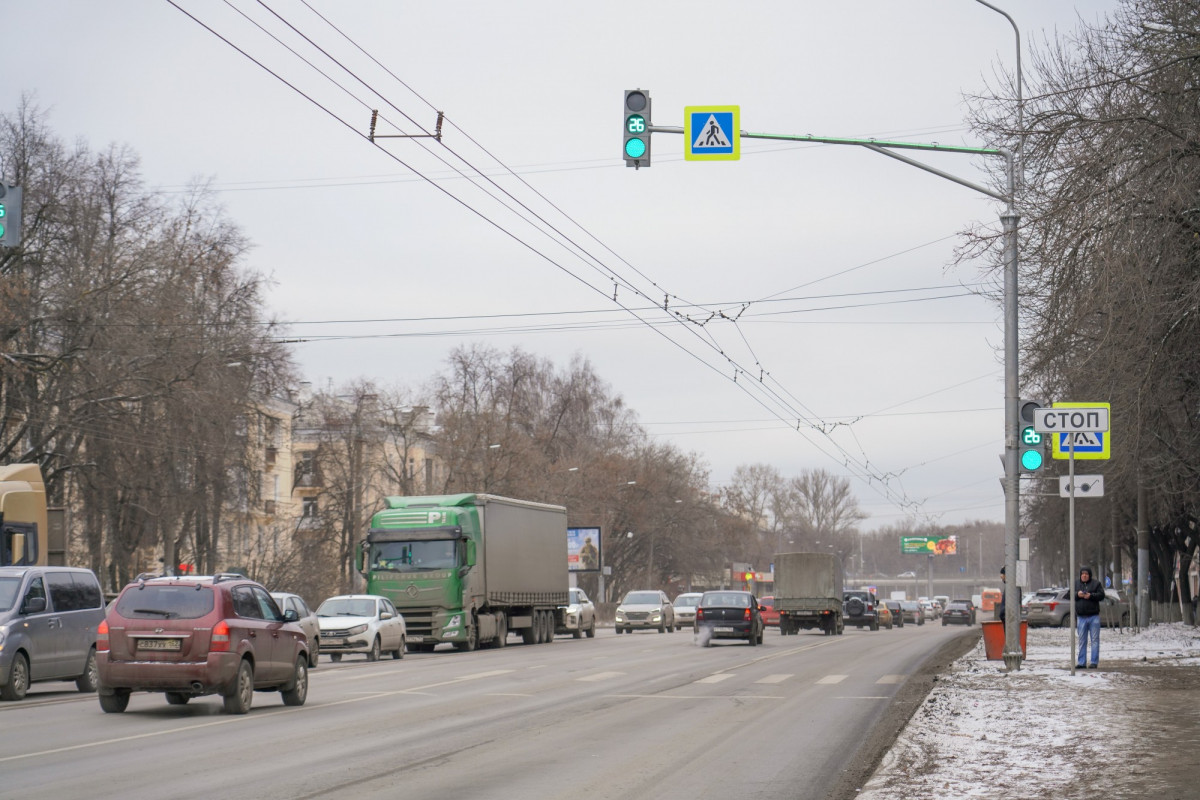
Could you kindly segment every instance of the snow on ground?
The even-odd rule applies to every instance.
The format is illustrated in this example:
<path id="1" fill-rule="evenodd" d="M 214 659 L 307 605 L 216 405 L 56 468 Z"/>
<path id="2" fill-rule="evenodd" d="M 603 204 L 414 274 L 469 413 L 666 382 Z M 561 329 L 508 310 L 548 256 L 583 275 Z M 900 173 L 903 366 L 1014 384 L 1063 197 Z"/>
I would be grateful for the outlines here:
<path id="1" fill-rule="evenodd" d="M 1094 796 L 1194 796 L 1170 793 L 1173 787 L 1187 785 L 1200 796 L 1195 773 L 1196 731 L 1200 726 L 1200 629 L 1174 622 L 1137 631 L 1102 630 L 1099 669 L 1071 672 L 1070 629 L 1029 629 L 1027 641 L 1028 656 L 1019 671 L 1006 672 L 1002 661 L 986 661 L 982 641 L 943 674 L 859 795 L 862 800 L 917 800 L 1008 797 L 1034 800 Z M 1187 759 L 1188 776 L 1166 774 L 1173 769 L 1172 747 L 1179 759 Z"/>

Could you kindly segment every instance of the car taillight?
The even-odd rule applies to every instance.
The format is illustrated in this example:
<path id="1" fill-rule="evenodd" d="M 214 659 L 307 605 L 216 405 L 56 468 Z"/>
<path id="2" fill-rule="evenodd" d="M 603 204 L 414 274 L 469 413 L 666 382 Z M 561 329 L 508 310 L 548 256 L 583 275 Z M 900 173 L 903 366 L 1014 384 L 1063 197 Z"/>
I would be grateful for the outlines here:
<path id="1" fill-rule="evenodd" d="M 752 611 L 748 608 L 744 610 L 744 621 L 751 621 L 752 617 L 751 612 Z"/>
<path id="2" fill-rule="evenodd" d="M 212 628 L 210 646 L 210 651 L 221 652 L 227 652 L 230 648 L 230 630 L 226 621 L 222 620 Z"/>
<path id="3" fill-rule="evenodd" d="M 97 629 L 96 646 L 97 652 L 105 652 L 109 651 L 109 629 L 106 620 L 102 620 Z"/>
<path id="4" fill-rule="evenodd" d="M 870 603 L 868 603 L 866 607 L 868 612 L 874 611 L 874 605 Z"/>
<path id="5" fill-rule="evenodd" d="M 1047 606 L 1049 611 L 1053 612 L 1056 608 L 1058 604 L 1057 602 L 1051 602 L 1047 604 Z"/>
<path id="6" fill-rule="evenodd" d="M 704 617 L 703 609 L 697 607 L 696 614 L 696 619 L 701 621 Z"/>

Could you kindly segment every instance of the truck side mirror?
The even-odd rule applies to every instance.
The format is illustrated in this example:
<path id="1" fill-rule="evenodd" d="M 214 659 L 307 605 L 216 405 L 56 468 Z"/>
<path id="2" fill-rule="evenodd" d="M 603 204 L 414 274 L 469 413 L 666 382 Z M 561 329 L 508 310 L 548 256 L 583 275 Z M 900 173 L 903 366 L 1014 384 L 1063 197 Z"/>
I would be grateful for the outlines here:
<path id="1" fill-rule="evenodd" d="M 356 556 L 356 565 L 359 572 L 365 575 L 366 571 L 367 554 L 369 547 L 367 540 L 362 540 L 359 544 L 358 552 Z"/>
<path id="2" fill-rule="evenodd" d="M 474 540 L 468 539 L 466 541 L 466 549 L 465 562 L 466 566 L 474 566 L 476 563 L 476 544 Z"/>

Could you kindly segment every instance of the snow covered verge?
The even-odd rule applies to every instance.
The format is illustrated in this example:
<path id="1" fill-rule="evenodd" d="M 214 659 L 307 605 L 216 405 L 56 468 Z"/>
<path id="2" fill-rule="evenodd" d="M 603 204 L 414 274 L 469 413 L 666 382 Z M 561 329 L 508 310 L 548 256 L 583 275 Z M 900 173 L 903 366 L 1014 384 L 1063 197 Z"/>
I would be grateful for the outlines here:
<path id="1" fill-rule="evenodd" d="M 1163 800 L 1200 795 L 1200 767 L 1195 756 L 1200 752 L 1200 629 L 1173 622 L 1135 632 L 1104 629 L 1101 634 L 1100 669 L 1070 671 L 1070 630 L 1030 629 L 1027 640 L 1028 655 L 1019 671 L 1006 673 L 1002 662 L 985 660 L 982 640 L 942 675 L 858 796 L 862 800 L 915 800 L 1007 797 L 1029 799 L 1150 796 Z"/>

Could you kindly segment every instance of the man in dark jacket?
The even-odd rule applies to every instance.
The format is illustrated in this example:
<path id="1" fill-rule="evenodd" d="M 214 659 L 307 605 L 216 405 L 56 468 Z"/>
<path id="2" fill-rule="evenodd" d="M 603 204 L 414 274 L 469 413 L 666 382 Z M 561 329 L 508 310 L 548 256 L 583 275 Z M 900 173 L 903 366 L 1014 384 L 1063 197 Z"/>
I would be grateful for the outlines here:
<path id="1" fill-rule="evenodd" d="M 1076 668 L 1084 668 L 1089 638 L 1091 639 L 1090 661 L 1085 664 L 1089 668 L 1096 668 L 1098 664 L 1100 623 L 1100 602 L 1105 596 L 1102 584 L 1093 577 L 1089 567 L 1083 566 L 1080 571 L 1079 579 L 1075 583 L 1074 597 L 1077 631 L 1079 641 Z"/>

